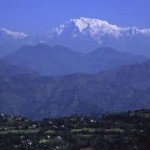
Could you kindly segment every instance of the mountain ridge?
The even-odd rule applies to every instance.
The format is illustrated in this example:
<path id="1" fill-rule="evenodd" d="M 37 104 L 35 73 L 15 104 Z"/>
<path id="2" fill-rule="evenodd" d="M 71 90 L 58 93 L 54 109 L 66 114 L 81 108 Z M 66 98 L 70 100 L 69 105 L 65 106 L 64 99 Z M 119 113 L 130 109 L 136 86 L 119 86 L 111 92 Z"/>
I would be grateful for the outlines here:
<path id="1" fill-rule="evenodd" d="M 129 53 L 144 55 L 146 51 L 147 55 L 150 55 L 149 51 L 149 47 L 150 43 L 149 44 L 148 39 L 150 39 L 150 29 L 139 29 L 136 27 L 120 27 L 116 25 L 111 24 L 106 21 L 103 21 L 99 19 L 95 19 L 80 17 L 82 18 L 76 19 L 71 19 L 63 24 L 55 28 L 45 32 L 44 31 L 40 39 L 43 39 L 43 42 L 52 44 L 53 45 L 58 44 L 66 46 L 76 50 L 77 51 L 86 53 L 92 51 L 92 49 L 95 49 L 101 46 L 105 46 L 112 47 L 115 49 L 119 49 L 122 51 L 131 52 Z M 144 42 L 145 40 L 145 44 L 144 46 Z M 82 41 L 82 43 L 79 42 Z"/>
<path id="2" fill-rule="evenodd" d="M 8 76 L 21 75 L 26 74 L 41 75 L 35 71 L 29 69 L 24 67 L 22 67 L 8 63 L 8 62 L 1 59 L 0 60 L 0 76 Z"/>
<path id="3" fill-rule="evenodd" d="M 39 43 L 43 43 L 54 46 L 55 45 L 62 45 L 71 49 L 74 49 L 75 51 L 87 53 L 99 47 L 111 47 L 118 50 L 131 53 L 150 57 L 150 53 L 149 49 L 150 45 L 150 29 L 140 29 L 136 27 L 120 27 L 120 26 L 109 23 L 109 22 L 98 19 L 86 18 L 82 17 L 75 19 L 71 19 L 58 26 L 48 30 L 35 35 L 31 35 L 21 32 L 16 32 L 5 29 L 0 29 L 0 56 L 3 56 L 15 50 L 24 45 L 35 45 Z M 5 36 L 2 35 L 5 33 Z"/>
<path id="4" fill-rule="evenodd" d="M 54 77 L 43 77 L 31 75 L 4 76 L 0 76 L 0 112 L 4 113 L 22 115 L 36 119 L 50 117 L 58 117 L 71 115 L 76 114 L 86 114 L 93 113 L 122 112 L 130 110 L 139 109 L 144 109 L 150 107 L 150 100 L 149 102 L 150 94 L 150 60 L 145 63 L 136 65 L 130 65 L 119 68 L 111 71 L 107 71 L 96 74 L 74 74 L 62 76 Z"/>
<path id="5" fill-rule="evenodd" d="M 2 58 L 6 61 L 7 61 L 12 64 L 22 67 L 22 66 L 27 68 L 32 69 L 38 72 L 42 75 L 61 75 L 77 73 L 95 73 L 101 71 L 115 68 L 122 65 L 130 64 L 141 63 L 147 60 L 147 58 L 142 57 L 123 52 L 118 51 L 114 49 L 108 47 L 106 48 L 101 48 L 87 54 L 79 53 L 81 52 L 76 52 L 70 49 L 63 46 L 58 45 L 53 47 L 43 44 L 39 44 L 35 46 L 26 46 L 21 48 L 17 51 Z"/>

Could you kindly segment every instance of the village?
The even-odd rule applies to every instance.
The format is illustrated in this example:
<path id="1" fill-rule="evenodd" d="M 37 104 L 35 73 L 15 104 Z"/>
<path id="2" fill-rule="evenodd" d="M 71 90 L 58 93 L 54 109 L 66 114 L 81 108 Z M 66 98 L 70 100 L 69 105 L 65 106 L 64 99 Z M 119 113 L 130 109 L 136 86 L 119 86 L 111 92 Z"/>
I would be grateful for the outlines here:
<path id="1" fill-rule="evenodd" d="M 18 150 L 22 149 L 29 150 L 75 150 L 150 150 L 150 110 L 137 110 L 130 112 L 117 114 L 113 114 L 98 116 L 72 116 L 64 118 L 54 119 L 45 119 L 41 121 L 33 121 L 29 119 L 18 116 L 12 116 L 4 114 L 0 114 L 0 150 Z"/>

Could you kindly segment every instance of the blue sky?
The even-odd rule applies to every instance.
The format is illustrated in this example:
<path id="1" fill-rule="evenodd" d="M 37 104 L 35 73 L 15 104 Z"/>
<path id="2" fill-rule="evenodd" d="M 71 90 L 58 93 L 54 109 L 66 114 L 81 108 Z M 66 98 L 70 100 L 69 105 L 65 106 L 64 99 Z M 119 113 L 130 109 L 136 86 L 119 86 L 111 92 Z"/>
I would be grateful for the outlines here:
<path id="1" fill-rule="evenodd" d="M 111 23 L 116 24 L 122 26 L 136 26 L 140 28 L 150 28 L 150 0 L 0 0 L 0 27 L 4 27 L 12 30 L 23 31 L 29 33 L 33 33 L 40 32 L 47 29 L 51 28 L 63 23 L 65 21 L 72 18 L 87 17 L 97 18 L 108 21 Z"/>

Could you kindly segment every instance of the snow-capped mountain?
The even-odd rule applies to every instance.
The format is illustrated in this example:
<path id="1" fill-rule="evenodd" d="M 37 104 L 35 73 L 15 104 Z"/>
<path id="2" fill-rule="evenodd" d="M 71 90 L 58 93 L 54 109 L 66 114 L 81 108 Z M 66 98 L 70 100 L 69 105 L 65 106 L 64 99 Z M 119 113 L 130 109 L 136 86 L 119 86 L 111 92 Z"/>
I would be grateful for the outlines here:
<path id="1" fill-rule="evenodd" d="M 19 39 L 17 40 L 22 39 L 23 39 L 27 37 L 28 35 L 22 32 L 17 32 L 8 30 L 4 28 L 0 28 L 0 37 L 1 39 L 5 37 L 6 39 L 6 37 L 14 39 Z"/>
<path id="2" fill-rule="evenodd" d="M 150 43 L 150 29 L 139 29 L 136 27 L 120 27 L 116 25 L 113 25 L 107 22 L 108 21 L 103 21 L 98 19 L 94 19 L 81 17 L 82 18 L 76 19 L 71 19 L 65 23 L 55 28 L 45 32 L 40 35 L 40 41 L 54 45 L 56 44 L 60 44 L 66 46 L 67 46 L 77 51 L 83 52 L 87 52 L 91 51 L 96 48 L 102 46 L 109 46 L 117 49 L 123 51 L 127 51 L 133 53 L 147 55 L 147 50 L 150 55 L 149 49 Z"/>
<path id="3" fill-rule="evenodd" d="M 82 18 L 76 19 L 71 19 L 63 24 L 57 27 L 41 33 L 34 36 L 21 32 L 16 32 L 5 29 L 4 28 L 0 29 L 0 56 L 6 55 L 7 54 L 17 49 L 21 46 L 26 45 L 35 45 L 39 43 L 45 43 L 53 46 L 56 45 L 61 45 L 72 49 L 76 51 L 86 53 L 95 50 L 96 48 L 103 47 L 111 47 L 118 50 L 127 52 L 135 54 L 139 54 L 150 57 L 150 29 L 139 29 L 136 27 L 121 27 L 117 25 L 114 25 L 106 21 L 95 19 L 80 17 Z"/>
<path id="4" fill-rule="evenodd" d="M 20 46 L 25 45 L 28 43 L 28 35 L 25 33 L 21 32 L 17 32 L 9 30 L 4 28 L 0 28 L 0 56 L 3 56 L 18 49 Z"/>
<path id="5" fill-rule="evenodd" d="M 150 36 L 150 29 L 143 29 L 141 30 L 135 27 L 123 27 L 123 28 L 116 25 L 113 25 L 107 22 L 108 21 L 104 21 L 97 19 L 85 18 L 81 17 L 80 19 L 71 19 L 67 22 L 61 25 L 60 26 L 53 29 L 49 32 L 46 33 L 50 34 L 50 37 L 53 38 L 52 33 L 54 36 L 54 34 L 59 36 L 62 35 L 68 30 L 72 28 L 72 33 L 75 33 L 71 36 L 75 37 L 75 34 L 79 33 L 83 34 L 87 36 L 90 36 L 95 39 L 99 37 L 108 35 L 115 38 L 119 38 L 125 36 L 123 35 L 130 36 L 134 36 L 139 35 Z"/>

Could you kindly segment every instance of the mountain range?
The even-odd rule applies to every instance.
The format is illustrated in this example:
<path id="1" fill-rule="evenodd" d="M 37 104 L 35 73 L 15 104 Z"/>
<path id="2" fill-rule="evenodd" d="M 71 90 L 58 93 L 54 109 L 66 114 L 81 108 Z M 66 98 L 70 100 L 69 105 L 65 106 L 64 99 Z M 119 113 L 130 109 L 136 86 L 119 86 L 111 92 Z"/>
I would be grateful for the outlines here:
<path id="1" fill-rule="evenodd" d="M 52 44 L 60 44 L 71 48 L 77 51 L 86 53 L 93 50 L 93 49 L 101 46 L 102 47 L 110 47 L 123 51 L 129 52 L 135 54 L 147 55 L 150 56 L 149 48 L 150 46 L 150 29 L 139 29 L 136 27 L 120 27 L 116 25 L 110 24 L 109 22 L 97 19 L 95 19 L 80 17 L 82 18 L 76 19 L 71 19 L 65 23 L 53 29 L 48 31 L 41 34 L 41 41 L 44 42 Z"/>
<path id="2" fill-rule="evenodd" d="M 76 114 L 85 114 L 100 113 L 98 114 L 113 112 L 121 112 L 129 110 L 138 109 L 149 108 L 150 106 L 150 66 L 150 61 L 140 64 L 123 66 L 116 69 L 103 72 L 96 74 L 76 74 L 54 77 L 46 77 L 30 75 L 3 76 L 0 76 L 0 112 L 3 113 L 13 114 L 26 116 L 35 119 L 39 119 L 47 117 L 55 117 L 66 116 Z"/>
<path id="3" fill-rule="evenodd" d="M 28 68 L 29 70 L 33 70 L 40 73 L 41 75 L 54 76 L 71 74 L 76 73 L 95 73 L 106 70 L 107 70 L 119 67 L 118 66 L 135 64 L 137 63 L 141 63 L 147 60 L 147 58 L 141 56 L 135 55 L 130 54 L 125 52 L 121 52 L 111 48 L 107 47 L 100 48 L 93 51 L 85 54 L 77 52 L 74 51 L 68 48 L 61 46 L 54 46 L 54 47 L 43 44 L 39 44 L 35 46 L 24 46 L 22 47 L 18 50 L 10 54 L 9 54 L 2 58 L 3 60 L 8 62 L 11 64 L 21 67 Z"/>
<path id="4" fill-rule="evenodd" d="M 149 46 L 150 48 L 150 29 L 139 29 L 136 27 L 121 27 L 117 25 L 110 24 L 109 22 L 98 19 L 86 18 L 82 17 L 78 19 L 71 19 L 68 21 L 57 27 L 43 32 L 35 35 L 29 35 L 25 33 L 21 32 L 16 32 L 10 31 L 4 28 L 0 29 L 0 56 L 3 56 L 17 49 L 21 46 L 26 45 L 35 45 L 39 43 L 43 43 L 48 44 L 53 46 L 56 45 L 62 45 L 69 48 L 75 50 L 73 51 L 83 52 L 85 53 L 90 52 L 100 47 L 111 47 L 115 49 L 117 49 L 124 52 L 128 52 L 134 54 L 139 54 L 148 57 L 150 57 Z"/>
<path id="5" fill-rule="evenodd" d="M 150 29 L 139 29 L 136 27 L 120 27 L 101 20 L 82 17 L 78 19 L 71 19 L 65 23 L 57 27 L 35 35 L 29 35 L 23 32 L 11 31 L 4 28 L 0 28 L 0 109 L 0 113 L 6 113 L 10 114 L 21 115 L 35 119 L 40 119 L 50 117 L 59 117 L 77 114 L 82 114 L 86 115 L 96 113 L 101 114 L 105 113 L 120 112 L 136 109 L 150 108 L 150 54 L 149 50 L 150 44 Z"/>

